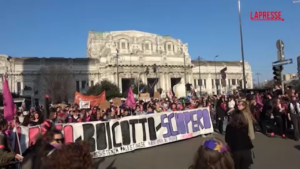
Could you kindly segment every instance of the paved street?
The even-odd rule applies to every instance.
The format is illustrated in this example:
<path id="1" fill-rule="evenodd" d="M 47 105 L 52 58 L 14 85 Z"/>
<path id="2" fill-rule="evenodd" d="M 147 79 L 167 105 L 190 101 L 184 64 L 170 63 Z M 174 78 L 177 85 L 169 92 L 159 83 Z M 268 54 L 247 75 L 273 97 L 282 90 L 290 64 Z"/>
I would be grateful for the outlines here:
<path id="1" fill-rule="evenodd" d="M 191 139 L 169 144 L 151 148 L 139 150 L 132 152 L 109 157 L 105 158 L 98 168 L 105 169 L 113 168 L 120 169 L 187 169 L 192 162 L 194 153 L 204 139 L 200 137 L 195 138 Z M 275 138 L 269 138 L 257 132 L 256 137 L 254 143 L 255 148 L 254 150 L 256 159 L 255 157 L 254 161 L 255 163 L 252 169 L 281 169 L 285 168 L 290 169 L 299 169 L 300 146 L 300 142 L 296 142 L 293 140 L 287 139 L 283 139 L 279 137 Z M 215 136 L 221 139 L 225 137 L 215 134 Z"/>

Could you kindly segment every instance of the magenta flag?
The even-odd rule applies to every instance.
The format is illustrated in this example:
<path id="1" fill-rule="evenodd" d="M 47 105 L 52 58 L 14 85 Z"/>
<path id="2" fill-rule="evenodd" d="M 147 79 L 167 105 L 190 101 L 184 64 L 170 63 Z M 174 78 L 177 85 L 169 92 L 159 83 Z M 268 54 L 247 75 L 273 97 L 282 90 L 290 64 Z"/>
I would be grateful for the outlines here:
<path id="1" fill-rule="evenodd" d="M 126 105 L 131 108 L 134 108 L 136 103 L 135 104 L 134 95 L 132 91 L 131 87 L 129 87 L 129 91 L 128 92 L 126 101 Z"/>
<path id="2" fill-rule="evenodd" d="M 9 87 L 8 83 L 4 75 L 3 76 L 3 100 L 4 114 L 4 118 L 9 121 L 13 120 L 14 118 L 15 107 L 14 103 Z"/>
<path id="3" fill-rule="evenodd" d="M 257 92 L 256 96 L 256 100 L 257 104 L 261 105 L 262 107 L 263 105 L 259 96 Z"/>

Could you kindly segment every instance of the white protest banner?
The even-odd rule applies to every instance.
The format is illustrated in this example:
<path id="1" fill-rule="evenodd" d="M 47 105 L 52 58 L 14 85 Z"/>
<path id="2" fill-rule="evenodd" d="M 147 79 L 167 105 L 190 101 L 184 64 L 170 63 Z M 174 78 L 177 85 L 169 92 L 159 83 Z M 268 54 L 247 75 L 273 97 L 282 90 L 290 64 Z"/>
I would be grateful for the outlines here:
<path id="1" fill-rule="evenodd" d="M 89 109 L 90 107 L 90 101 L 80 101 L 79 103 L 80 109 Z"/>
<path id="2" fill-rule="evenodd" d="M 105 122 L 98 121 L 94 122 L 59 124 L 56 127 L 64 132 L 65 142 L 74 142 L 83 140 L 89 143 L 92 153 L 94 158 L 109 156 L 132 151 L 136 149 L 145 148 L 164 144 L 176 141 L 182 140 L 201 135 L 211 133 L 214 131 L 210 115 L 208 108 L 197 109 L 174 112 L 162 112 L 164 113 L 146 115 L 125 117 L 119 120 L 115 119 Z M 32 127 L 16 127 L 14 131 L 18 131 L 21 145 L 21 150 L 24 151 L 30 145 L 34 143 L 36 134 L 40 131 L 40 126 L 36 126 Z"/>

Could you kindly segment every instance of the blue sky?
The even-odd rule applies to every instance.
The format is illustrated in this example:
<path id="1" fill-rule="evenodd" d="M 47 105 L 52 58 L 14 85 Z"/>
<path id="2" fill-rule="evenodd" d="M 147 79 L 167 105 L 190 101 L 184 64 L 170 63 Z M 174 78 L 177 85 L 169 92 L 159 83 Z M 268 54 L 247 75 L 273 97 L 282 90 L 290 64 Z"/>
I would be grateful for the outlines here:
<path id="1" fill-rule="evenodd" d="M 189 44 L 189 52 L 193 59 L 199 56 L 207 60 L 212 60 L 215 55 L 219 55 L 219 60 L 241 60 L 240 40 L 239 33 L 237 0 L 153 0 L 149 1 L 143 0 L 0 0 L 0 53 L 18 57 L 30 56 L 47 57 L 86 57 L 86 47 L 88 31 L 93 30 L 97 31 L 136 30 L 171 36 Z M 272 68 L 271 63 L 277 59 L 275 41 L 281 38 L 285 44 L 285 52 L 286 58 L 293 58 L 294 63 L 285 67 L 285 73 L 293 73 L 297 70 L 296 58 L 300 53 L 300 3 L 294 3 L 290 0 L 241 0 L 245 60 L 251 64 L 253 73 L 261 73 L 260 80 L 272 78 Z M 282 11 L 283 21 L 250 21 L 250 11 Z"/>

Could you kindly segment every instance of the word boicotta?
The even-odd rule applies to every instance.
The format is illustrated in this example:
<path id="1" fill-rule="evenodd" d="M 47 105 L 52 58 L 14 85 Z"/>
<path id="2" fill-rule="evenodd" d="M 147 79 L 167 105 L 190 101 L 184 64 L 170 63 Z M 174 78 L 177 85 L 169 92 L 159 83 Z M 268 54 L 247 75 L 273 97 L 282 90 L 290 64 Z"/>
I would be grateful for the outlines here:
<path id="1" fill-rule="evenodd" d="M 89 122 L 79 123 L 57 124 L 56 128 L 64 132 L 65 142 L 74 142 L 83 140 L 89 143 L 91 152 L 95 158 L 128 152 L 137 149 L 150 147 L 190 138 L 196 136 L 211 133 L 213 132 L 213 127 L 209 111 L 207 108 L 197 109 L 174 112 L 166 112 L 155 114 L 127 117 L 120 119 L 115 119 L 105 122 Z M 21 126 L 14 129 L 17 131 L 19 138 L 21 147 L 19 150 L 23 151 L 35 142 L 35 137 L 40 131 L 40 126 L 28 127 Z M 14 137 L 14 143 L 15 149 L 19 147 Z"/>

